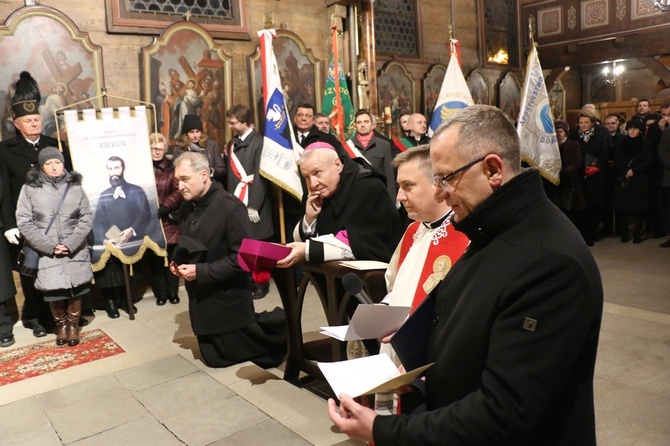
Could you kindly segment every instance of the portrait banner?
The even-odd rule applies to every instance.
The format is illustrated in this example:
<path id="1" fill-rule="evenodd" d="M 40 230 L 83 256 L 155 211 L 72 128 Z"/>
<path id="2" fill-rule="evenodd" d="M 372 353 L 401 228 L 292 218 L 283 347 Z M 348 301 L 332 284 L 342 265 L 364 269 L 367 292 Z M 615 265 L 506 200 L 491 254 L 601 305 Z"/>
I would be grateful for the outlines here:
<path id="1" fill-rule="evenodd" d="M 150 249 L 159 256 L 166 257 L 166 242 L 158 214 L 158 201 L 149 140 L 145 106 L 137 106 L 132 113 L 129 107 L 122 107 L 116 112 L 110 108 L 102 109 L 99 118 L 94 109 L 82 110 L 81 115 L 75 110 L 65 110 L 65 120 L 70 150 L 74 168 L 83 174 L 83 187 L 90 201 L 94 219 L 89 245 L 92 249 L 92 271 L 101 271 L 112 255 L 124 263 L 131 265 L 140 260 L 146 250 Z"/>

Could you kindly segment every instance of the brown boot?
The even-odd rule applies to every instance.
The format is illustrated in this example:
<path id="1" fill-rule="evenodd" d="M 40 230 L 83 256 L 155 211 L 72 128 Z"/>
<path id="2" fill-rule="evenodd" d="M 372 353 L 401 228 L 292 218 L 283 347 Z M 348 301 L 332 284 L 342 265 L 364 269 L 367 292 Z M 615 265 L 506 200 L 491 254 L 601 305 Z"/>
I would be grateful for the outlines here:
<path id="1" fill-rule="evenodd" d="M 67 305 L 67 342 L 68 346 L 74 346 L 80 343 L 79 325 L 78 325 L 82 306 L 80 297 L 68 298 Z"/>
<path id="2" fill-rule="evenodd" d="M 56 326 L 56 344 L 59 346 L 65 345 L 67 342 L 67 338 L 66 327 L 67 321 L 66 314 L 67 300 L 60 300 L 58 301 L 49 302 L 50 309 Z"/>

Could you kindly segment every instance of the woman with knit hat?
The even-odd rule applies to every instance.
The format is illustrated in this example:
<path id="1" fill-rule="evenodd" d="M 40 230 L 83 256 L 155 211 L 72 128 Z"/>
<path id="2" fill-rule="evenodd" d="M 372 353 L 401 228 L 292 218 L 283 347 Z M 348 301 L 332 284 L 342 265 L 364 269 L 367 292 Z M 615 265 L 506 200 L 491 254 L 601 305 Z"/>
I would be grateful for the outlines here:
<path id="1" fill-rule="evenodd" d="M 226 167 L 218 143 L 203 133 L 203 127 L 201 119 L 198 115 L 190 114 L 186 114 L 183 120 L 182 127 L 182 134 L 174 150 L 173 160 L 186 151 L 190 151 L 202 153 L 207 157 L 212 170 L 213 179 L 222 184 L 225 184 Z"/>
<path id="2" fill-rule="evenodd" d="M 45 301 L 49 304 L 56 327 L 56 345 L 77 345 L 80 341 L 78 322 L 81 314 L 81 297 L 89 292 L 93 276 L 87 238 L 92 226 L 92 213 L 88 199 L 81 185 L 82 176 L 75 172 L 71 173 L 65 170 L 63 154 L 55 147 L 47 147 L 40 151 L 38 157 L 39 169 L 34 167 L 28 173 L 17 204 L 16 218 L 18 227 L 26 243 L 36 251 L 40 256 L 35 288 L 43 293 Z"/>

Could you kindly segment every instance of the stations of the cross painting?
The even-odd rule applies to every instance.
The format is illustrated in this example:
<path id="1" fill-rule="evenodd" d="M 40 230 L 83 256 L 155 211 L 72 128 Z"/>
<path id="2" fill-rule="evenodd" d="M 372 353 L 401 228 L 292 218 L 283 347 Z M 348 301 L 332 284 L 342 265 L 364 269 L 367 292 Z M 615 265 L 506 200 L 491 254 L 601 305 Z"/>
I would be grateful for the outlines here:
<path id="1" fill-rule="evenodd" d="M 42 57 L 50 72 L 56 84 L 61 84 L 67 87 L 65 94 L 68 103 L 71 104 L 80 101 L 82 97 L 82 93 L 88 94 L 88 85 L 86 85 L 86 89 L 82 90 L 85 87 L 80 85 L 74 85 L 78 79 L 81 82 L 78 78 L 83 71 L 80 63 L 70 66 L 65 63 L 62 63 L 56 60 L 49 49 L 44 49 L 41 53 Z"/>
<path id="2" fill-rule="evenodd" d="M 199 83 L 211 73 L 206 69 L 202 69 L 196 74 L 193 70 L 188 62 L 184 56 L 180 56 L 178 60 L 187 77 L 188 80 L 193 80 L 197 86 L 201 84 Z M 184 92 L 189 88 L 188 82 L 179 89 L 179 94 L 183 96 Z"/>

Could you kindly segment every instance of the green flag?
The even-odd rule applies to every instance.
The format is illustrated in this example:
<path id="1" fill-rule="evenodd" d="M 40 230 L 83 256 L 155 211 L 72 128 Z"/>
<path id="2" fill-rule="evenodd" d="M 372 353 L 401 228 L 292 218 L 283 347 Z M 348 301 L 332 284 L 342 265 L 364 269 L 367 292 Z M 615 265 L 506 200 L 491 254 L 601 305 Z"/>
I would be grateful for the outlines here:
<path id="1" fill-rule="evenodd" d="M 346 140 L 352 137 L 355 132 L 354 117 L 355 114 L 350 94 L 342 66 L 338 60 L 338 69 L 339 79 L 336 79 L 335 72 L 334 54 L 332 54 L 330 60 L 329 68 L 325 86 L 323 101 L 322 112 L 330 117 L 332 131 L 344 145 Z M 335 53 L 338 50 L 334 48 Z"/>

